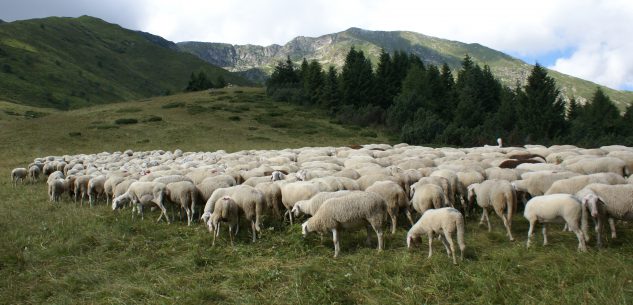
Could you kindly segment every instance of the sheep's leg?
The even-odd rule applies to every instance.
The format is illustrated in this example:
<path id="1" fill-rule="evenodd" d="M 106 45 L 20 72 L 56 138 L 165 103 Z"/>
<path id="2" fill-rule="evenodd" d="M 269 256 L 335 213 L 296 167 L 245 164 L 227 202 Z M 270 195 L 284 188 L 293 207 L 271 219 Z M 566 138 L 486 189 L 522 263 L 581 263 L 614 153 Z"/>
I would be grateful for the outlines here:
<path id="1" fill-rule="evenodd" d="M 293 213 L 289 211 L 288 210 L 290 223 L 291 227 L 293 224 L 293 220 L 294 216 L 293 218 Z"/>
<path id="2" fill-rule="evenodd" d="M 256 235 L 256 227 L 255 220 L 251 220 L 252 237 L 252 242 L 255 243 L 256 241 L 257 236 Z"/>
<path id="3" fill-rule="evenodd" d="M 547 225 L 548 224 L 544 223 L 542 225 L 542 232 L 544 240 L 543 241 L 543 246 L 544 246 L 548 245 L 547 234 Z"/>
<path id="4" fill-rule="evenodd" d="M 514 241 L 514 239 L 511 232 L 511 224 L 508 220 L 505 215 L 502 214 L 500 215 L 503 221 L 505 228 L 507 229 L 507 233 L 509 237 L 510 241 Z"/>
<path id="5" fill-rule="evenodd" d="M 233 238 L 234 240 L 233 235 L 233 225 L 229 225 L 229 235 L 232 248 L 234 245 Z"/>
<path id="6" fill-rule="evenodd" d="M 458 264 L 457 263 L 456 259 L 454 243 L 452 239 L 451 232 L 444 230 L 444 238 L 446 242 L 447 240 L 450 247 L 450 251 L 452 256 L 453 262 L 454 265 Z M 447 250 L 448 252 L 448 247 Z"/>
<path id="7" fill-rule="evenodd" d="M 332 228 L 333 240 L 335 250 L 334 253 L 334 257 L 338 257 L 338 256 L 340 249 L 338 233 L 337 229 L 334 228 L 333 230 Z"/>
<path id="8" fill-rule="evenodd" d="M 598 218 L 595 223 L 595 228 L 597 243 L 597 247 L 600 248 L 602 247 L 602 238 L 601 238 L 603 227 L 603 217 L 598 217 Z"/>
<path id="9" fill-rule="evenodd" d="M 583 232 L 579 228 L 575 228 L 574 232 L 576 235 L 579 241 L 579 245 L 578 247 L 579 251 L 583 252 L 587 252 L 586 244 Z"/>
<path id="10" fill-rule="evenodd" d="M 397 221 L 397 211 L 396 213 L 392 213 L 391 217 L 392 225 L 391 233 L 394 234 L 396 233 Z"/>
<path id="11" fill-rule="evenodd" d="M 188 226 L 191 226 L 192 221 L 193 217 L 192 212 L 187 206 L 185 209 L 186 210 L 187 218 L 187 222 Z"/>
<path id="12" fill-rule="evenodd" d="M 487 222 L 488 232 L 491 232 L 491 224 L 489 219 L 488 210 L 489 209 L 483 209 L 483 214 L 482 218 L 485 218 L 486 222 Z"/>
<path id="13" fill-rule="evenodd" d="M 212 246 L 216 245 L 215 244 L 216 237 L 218 236 L 219 232 L 219 227 L 220 223 L 218 221 L 218 224 L 214 225 L 211 226 L 214 227 L 213 238 L 212 242 Z"/>
<path id="14" fill-rule="evenodd" d="M 530 220 L 529 222 L 530 224 L 528 232 L 526 247 L 529 248 L 531 242 L 531 238 L 533 234 L 534 224 L 535 224 L 535 220 Z"/>
<path id="15" fill-rule="evenodd" d="M 609 226 L 610 224 L 611 233 L 611 237 L 612 239 L 616 239 L 617 238 L 616 233 L 615 223 L 613 218 L 608 218 Z"/>
<path id="16" fill-rule="evenodd" d="M 414 223 L 411 212 L 409 209 L 406 209 L 405 212 L 408 219 L 412 227 L 414 224 Z"/>
<path id="17" fill-rule="evenodd" d="M 440 233 L 439 235 L 438 233 L 438 238 L 442 243 L 444 246 L 448 257 L 451 257 L 451 249 L 450 251 L 449 245 L 445 236 Z"/>
<path id="18" fill-rule="evenodd" d="M 428 241 L 429 251 L 428 258 L 431 258 L 432 254 L 432 246 L 433 234 L 434 233 L 430 232 L 426 234 L 428 235 Z"/>
<path id="19" fill-rule="evenodd" d="M 371 246 L 371 240 L 370 236 L 372 228 L 373 227 L 369 224 L 367 225 L 366 226 L 366 230 L 367 234 L 365 242 L 366 246 Z"/>

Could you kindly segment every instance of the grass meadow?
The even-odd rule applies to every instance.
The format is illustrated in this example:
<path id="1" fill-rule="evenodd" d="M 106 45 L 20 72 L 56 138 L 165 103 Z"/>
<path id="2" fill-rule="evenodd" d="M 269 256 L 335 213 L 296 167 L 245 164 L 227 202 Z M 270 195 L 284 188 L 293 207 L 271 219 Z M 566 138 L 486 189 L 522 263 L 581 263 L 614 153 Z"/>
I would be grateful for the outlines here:
<path id="1" fill-rule="evenodd" d="M 49 204 L 44 181 L 12 187 L 8 178 L 12 168 L 28 164 L 35 157 L 108 151 L 163 149 L 168 150 L 200 151 L 291 148 L 307 146 L 345 145 L 394 141 L 381 131 L 348 127 L 330 122 L 325 114 L 266 100 L 262 89 L 235 88 L 148 99 L 61 112 L 0 103 L 0 171 L 4 177 L 0 182 L 0 304 L 410 304 L 432 303 L 485 304 L 616 304 L 633 302 L 633 227 L 626 223 L 618 225 L 618 240 L 608 240 L 606 249 L 596 250 L 592 239 L 589 253 L 578 253 L 576 236 L 555 225 L 550 226 L 550 245 L 543 248 L 541 235 L 537 233 L 534 248 L 525 249 L 527 223 L 520 214 L 515 217 L 513 229 L 517 242 L 508 242 L 500 219 L 492 216 L 493 229 L 490 234 L 473 218 L 467 219 L 465 260 L 454 267 L 439 241 L 434 242 L 434 256 L 428 260 L 426 242 L 407 252 L 405 240 L 406 228 L 402 225 L 394 235 L 386 234 L 386 250 L 380 253 L 375 250 L 375 235 L 372 247 L 364 245 L 365 231 L 341 233 L 341 257 L 334 259 L 331 238 L 312 235 L 302 239 L 300 226 L 266 219 L 262 238 L 255 243 L 250 242 L 246 227 L 241 227 L 235 247 L 230 246 L 224 229 L 215 247 L 211 247 L 211 235 L 198 223 L 188 228 L 184 222 L 156 223 L 157 212 L 148 214 L 145 220 L 132 220 L 129 210 L 114 212 L 102 203 L 93 208 L 80 207 L 66 197 L 57 205 Z"/>

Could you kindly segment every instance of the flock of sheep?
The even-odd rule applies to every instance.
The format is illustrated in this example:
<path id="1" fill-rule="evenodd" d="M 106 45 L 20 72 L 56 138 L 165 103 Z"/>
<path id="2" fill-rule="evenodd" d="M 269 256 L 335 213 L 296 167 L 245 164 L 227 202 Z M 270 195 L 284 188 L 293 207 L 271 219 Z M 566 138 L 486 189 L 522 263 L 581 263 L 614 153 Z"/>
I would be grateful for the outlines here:
<path id="1" fill-rule="evenodd" d="M 602 224 L 609 221 L 612 238 L 616 238 L 615 221 L 633 219 L 633 178 L 625 179 L 633 169 L 633 148 L 622 146 L 606 146 L 594 149 L 584 149 L 569 145 L 512 147 L 490 146 L 470 148 L 434 148 L 406 145 L 374 144 L 348 147 L 313 147 L 280 150 L 225 152 L 139 151 L 39 157 L 26 168 L 16 168 L 10 173 L 13 185 L 28 178 L 33 182 L 45 175 L 51 202 L 58 202 L 64 192 L 82 205 L 86 197 L 91 207 L 101 198 L 115 210 L 132 206 L 132 216 L 143 213 L 145 206 L 160 208 L 159 222 L 163 217 L 171 223 L 167 210 L 171 206 L 186 214 L 188 226 L 199 218 L 212 234 L 214 244 L 222 223 L 227 225 L 231 244 L 241 221 L 249 224 L 253 242 L 261 235 L 262 221 L 273 218 L 292 223 L 299 217 L 310 217 L 300 226 L 304 236 L 310 232 L 332 233 L 335 258 L 340 253 L 339 231 L 366 227 L 368 243 L 373 232 L 377 235 L 379 251 L 384 248 L 383 231 L 390 222 L 390 232 L 395 234 L 400 214 L 405 214 L 411 228 L 405 237 L 408 248 L 425 235 L 428 239 L 430 258 L 433 237 L 437 236 L 443 243 L 449 256 L 457 263 L 452 235 L 456 236 L 462 259 L 464 248 L 464 216 L 473 218 L 476 206 L 482 209 L 480 224 L 485 224 L 490 232 L 491 226 L 489 218 L 492 211 L 501 219 L 509 239 L 513 241 L 512 224 L 514 214 L 521 208 L 530 225 L 527 242 L 529 248 L 535 223 L 543 223 L 543 244 L 547 244 L 546 223 L 555 222 L 565 223 L 565 229 L 575 233 L 578 239 L 580 251 L 586 251 L 589 218 L 594 220 L 598 248 L 602 245 Z"/>

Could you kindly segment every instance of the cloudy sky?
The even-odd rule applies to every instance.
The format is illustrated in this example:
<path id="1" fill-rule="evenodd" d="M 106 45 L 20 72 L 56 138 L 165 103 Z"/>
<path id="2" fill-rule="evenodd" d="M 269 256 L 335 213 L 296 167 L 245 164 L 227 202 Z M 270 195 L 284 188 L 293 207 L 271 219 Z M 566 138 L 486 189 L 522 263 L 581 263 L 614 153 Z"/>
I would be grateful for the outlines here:
<path id="1" fill-rule="evenodd" d="M 263 45 L 282 44 L 297 36 L 317 36 L 356 27 L 372 30 L 408 30 L 442 38 L 471 43 L 476 42 L 520 58 L 531 64 L 538 62 L 552 69 L 599 83 L 617 89 L 633 90 L 633 0 L 485 0 L 469 1 L 448 0 L 416 1 L 394 0 L 306 0 L 302 1 L 284 0 L 242 0 L 238 1 L 198 0 L 115 0 L 103 1 L 81 0 L 0 0 L 0 19 L 7 21 L 50 16 L 71 16 L 90 15 L 133 29 L 147 31 L 177 42 L 189 40 Z"/>

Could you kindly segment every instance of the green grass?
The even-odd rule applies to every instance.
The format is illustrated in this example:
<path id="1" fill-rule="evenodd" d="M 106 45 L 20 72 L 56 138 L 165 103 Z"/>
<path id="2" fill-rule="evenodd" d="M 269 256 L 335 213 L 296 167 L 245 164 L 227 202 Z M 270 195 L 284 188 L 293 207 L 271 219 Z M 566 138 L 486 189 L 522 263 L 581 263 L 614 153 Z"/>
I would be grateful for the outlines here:
<path id="1" fill-rule="evenodd" d="M 176 51 L 152 42 L 138 33 L 93 17 L 83 16 L 78 18 L 63 18 L 53 17 L 0 24 L 0 98 L 14 102 L 34 106 L 52 107 L 60 109 L 74 108 L 123 100 L 131 100 L 173 92 L 181 92 L 187 85 L 191 72 L 204 71 L 212 81 L 222 74 L 227 82 L 244 86 L 249 82 L 237 75 L 211 65 L 191 55 Z"/>
<path id="2" fill-rule="evenodd" d="M 538 233 L 534 248 L 525 249 L 526 221 L 520 216 L 515 217 L 513 229 L 517 242 L 506 241 L 500 219 L 492 216 L 493 230 L 490 234 L 473 219 L 467 220 L 465 261 L 454 267 L 437 240 L 434 244 L 435 255 L 427 260 L 426 243 L 407 252 L 405 242 L 406 227 L 400 227 L 394 236 L 386 234 L 386 251 L 379 253 L 372 247 L 364 246 L 365 231 L 341 233 L 341 256 L 334 260 L 330 235 L 321 242 L 317 234 L 302 238 L 300 226 L 266 220 L 262 238 L 252 245 L 246 226 L 241 228 L 234 248 L 230 247 L 224 229 L 215 247 L 211 247 L 211 235 L 198 224 L 188 228 L 182 221 L 171 224 L 155 223 L 158 213 L 147 213 L 145 220 L 132 220 L 129 209 L 114 213 L 102 203 L 91 209 L 79 207 L 65 197 L 62 203 L 53 207 L 48 201 L 44 182 L 10 187 L 7 175 L 13 167 L 24 166 L 35 157 L 108 151 L 163 149 L 167 150 L 202 151 L 256 149 L 278 149 L 309 146 L 339 146 L 357 143 L 386 143 L 388 136 L 377 130 L 377 137 L 368 139 L 360 135 L 367 129 L 352 129 L 328 122 L 327 116 L 317 113 L 310 115 L 292 105 L 275 103 L 276 120 L 300 115 L 299 120 L 289 120 L 291 128 L 276 129 L 255 119 L 271 112 L 268 108 L 253 107 L 239 115 L 240 121 L 230 121 L 231 113 L 220 110 L 192 116 L 183 108 L 164 109 L 163 105 L 179 101 L 191 104 L 209 94 L 201 92 L 153 99 L 149 102 L 130 102 L 92 107 L 66 112 L 47 110 L 48 115 L 33 120 L 0 112 L 1 159 L 0 203 L 0 304 L 65 304 L 72 303 L 109 304 L 114 303 L 137 304 L 398 304 L 442 303 L 477 304 L 603 304 L 631 303 L 633 296 L 633 233 L 631 224 L 618 225 L 619 240 L 610 241 L 607 248 L 599 251 L 592 247 L 588 253 L 577 253 L 575 236 L 555 225 L 550 228 L 550 246 L 543 247 Z M 144 115 L 159 115 L 164 121 L 118 126 L 113 129 L 88 128 L 110 124 L 121 115 L 115 111 L 124 107 L 139 107 Z M 29 107 L 0 102 L 0 109 L 24 113 Z M 240 88 L 245 96 L 260 94 L 262 89 Z M 71 137 L 70 132 L 81 132 L 81 136 Z M 226 95 L 236 96 L 228 89 Z"/>

